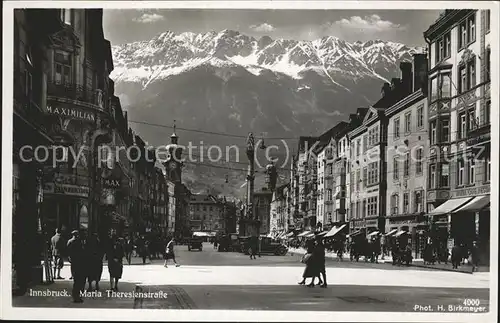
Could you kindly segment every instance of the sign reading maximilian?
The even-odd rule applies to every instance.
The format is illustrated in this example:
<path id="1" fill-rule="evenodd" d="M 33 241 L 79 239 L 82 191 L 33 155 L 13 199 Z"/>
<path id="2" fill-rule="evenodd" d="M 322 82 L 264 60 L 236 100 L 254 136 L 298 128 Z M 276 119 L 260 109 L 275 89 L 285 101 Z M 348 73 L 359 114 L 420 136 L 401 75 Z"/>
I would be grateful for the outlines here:
<path id="1" fill-rule="evenodd" d="M 47 112 L 52 115 L 55 115 L 63 117 L 88 121 L 95 122 L 96 118 L 95 114 L 85 111 L 82 109 L 74 107 L 62 107 L 58 106 L 54 107 L 50 105 L 47 105 Z"/>

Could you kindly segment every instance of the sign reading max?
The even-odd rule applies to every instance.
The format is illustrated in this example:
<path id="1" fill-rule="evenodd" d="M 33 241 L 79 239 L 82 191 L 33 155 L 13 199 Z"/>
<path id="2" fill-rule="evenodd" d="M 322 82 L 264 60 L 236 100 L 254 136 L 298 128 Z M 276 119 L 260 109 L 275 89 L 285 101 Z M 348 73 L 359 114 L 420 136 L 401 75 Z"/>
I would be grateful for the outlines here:
<path id="1" fill-rule="evenodd" d="M 82 109 L 77 108 L 73 107 L 57 107 L 59 106 L 54 107 L 49 105 L 47 105 L 47 111 L 49 114 L 64 117 L 75 119 L 90 121 L 95 122 L 95 114 L 85 111 Z"/>

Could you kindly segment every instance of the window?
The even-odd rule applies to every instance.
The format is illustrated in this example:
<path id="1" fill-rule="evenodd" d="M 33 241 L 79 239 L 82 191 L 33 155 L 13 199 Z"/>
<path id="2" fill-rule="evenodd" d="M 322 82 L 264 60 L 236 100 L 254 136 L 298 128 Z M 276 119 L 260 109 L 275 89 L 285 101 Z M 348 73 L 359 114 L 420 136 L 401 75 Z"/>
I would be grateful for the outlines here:
<path id="1" fill-rule="evenodd" d="M 416 151 L 416 175 L 421 175 L 423 172 L 423 148 L 418 148 Z"/>
<path id="2" fill-rule="evenodd" d="M 356 144 L 356 156 L 358 157 L 360 156 L 361 140 L 362 139 L 357 139 Z"/>
<path id="3" fill-rule="evenodd" d="M 409 193 L 404 193 L 403 196 L 403 214 L 405 214 L 409 213 Z"/>
<path id="4" fill-rule="evenodd" d="M 393 178 L 394 180 L 398 180 L 399 178 L 399 159 L 398 157 L 394 157 L 393 162 Z"/>
<path id="5" fill-rule="evenodd" d="M 379 143 L 379 127 L 377 126 L 369 130 L 368 137 L 368 146 L 371 147 Z"/>
<path id="6" fill-rule="evenodd" d="M 363 170 L 363 187 L 366 187 L 368 183 L 367 184 L 368 171 L 367 167 L 364 167 Z"/>
<path id="7" fill-rule="evenodd" d="M 433 145 L 436 143 L 436 122 L 435 120 L 431 122 L 430 127 L 430 144 Z"/>
<path id="8" fill-rule="evenodd" d="M 458 159 L 457 177 L 457 186 L 461 186 L 464 185 L 464 168 L 465 170 L 464 160 L 460 159 L 459 161 Z"/>
<path id="9" fill-rule="evenodd" d="M 368 186 L 378 183 L 378 162 L 373 162 L 368 165 Z"/>
<path id="10" fill-rule="evenodd" d="M 485 160 L 485 180 L 486 182 L 490 182 L 491 178 L 491 158 L 489 157 L 488 156 Z"/>
<path id="11" fill-rule="evenodd" d="M 406 153 L 405 155 L 404 166 L 404 176 L 407 177 L 409 176 L 410 170 L 410 153 Z"/>
<path id="12" fill-rule="evenodd" d="M 414 213 L 420 213 L 424 211 L 423 208 L 423 191 L 421 190 L 419 190 L 415 192 L 414 201 Z"/>
<path id="13" fill-rule="evenodd" d="M 485 80 L 489 81 L 490 79 L 491 81 L 491 73 L 490 75 L 491 67 L 491 48 L 487 48 L 486 53 L 486 71 Z"/>
<path id="14" fill-rule="evenodd" d="M 467 43 L 467 25 L 466 20 L 459 25 L 459 49 L 465 47 Z"/>
<path id="15" fill-rule="evenodd" d="M 362 217 L 363 213 L 361 209 L 361 203 L 362 202 L 358 201 L 356 203 L 356 214 L 357 214 L 356 216 L 358 219 Z"/>
<path id="16" fill-rule="evenodd" d="M 356 191 L 359 191 L 360 190 L 361 174 L 360 170 L 359 168 L 356 172 Z"/>
<path id="17" fill-rule="evenodd" d="M 395 215 L 399 214 L 398 205 L 399 207 L 399 195 L 396 193 L 392 195 L 391 200 L 391 214 Z"/>
<path id="18" fill-rule="evenodd" d="M 487 100 L 485 104 L 484 118 L 482 119 L 484 120 L 483 124 L 485 125 L 490 123 L 491 100 Z"/>
<path id="19" fill-rule="evenodd" d="M 464 139 L 466 137 L 467 131 L 467 120 L 465 112 L 464 112 L 459 115 L 459 137 L 460 139 Z"/>
<path id="20" fill-rule="evenodd" d="M 440 167 L 441 167 L 440 172 L 440 187 L 449 187 L 449 164 L 441 164 Z"/>
<path id="21" fill-rule="evenodd" d="M 467 79 L 468 83 L 467 84 L 468 88 L 466 89 L 472 89 L 475 85 L 476 78 L 475 75 L 475 58 L 472 59 L 472 60 L 468 62 L 467 67 Z"/>
<path id="22" fill-rule="evenodd" d="M 399 132 L 400 128 L 400 119 L 398 118 L 397 117 L 394 121 L 394 138 L 399 138 L 400 136 Z"/>
<path id="23" fill-rule="evenodd" d="M 458 89 L 459 93 L 466 91 L 467 77 L 467 72 L 466 67 L 465 65 L 461 65 L 459 68 L 459 74 Z"/>
<path id="24" fill-rule="evenodd" d="M 422 105 L 417 108 L 417 128 L 419 129 L 423 128 L 424 124 L 424 106 Z"/>
<path id="25" fill-rule="evenodd" d="M 376 197 L 372 197 L 368 198 L 367 205 L 367 216 L 377 216 L 378 212 L 378 197 L 374 196 Z"/>
<path id="26" fill-rule="evenodd" d="M 68 25 L 72 25 L 71 13 L 71 9 L 61 9 L 60 12 L 60 17 L 63 22 Z"/>
<path id="27" fill-rule="evenodd" d="M 490 10 L 486 10 L 484 17 L 485 17 L 485 29 L 487 32 L 490 31 L 491 23 L 491 12 Z"/>
<path id="28" fill-rule="evenodd" d="M 71 57 L 69 53 L 61 51 L 56 51 L 54 59 L 55 61 L 55 82 L 60 84 L 61 83 L 71 83 Z"/>
<path id="29" fill-rule="evenodd" d="M 443 142 L 445 143 L 450 141 L 450 126 L 449 119 L 442 119 L 441 122 L 441 142 Z"/>
<path id="30" fill-rule="evenodd" d="M 436 64 L 443 60 L 444 59 L 448 58 L 451 54 L 451 33 L 447 32 L 443 37 L 438 39 L 436 42 Z"/>
<path id="31" fill-rule="evenodd" d="M 438 75 L 431 79 L 431 101 L 434 101 L 441 98 L 447 98 L 451 97 L 451 73 L 447 72 L 448 73 L 443 73 Z"/>
<path id="32" fill-rule="evenodd" d="M 405 114 L 405 133 L 410 133 L 411 131 L 411 112 L 409 112 Z"/>
<path id="33" fill-rule="evenodd" d="M 475 14 L 472 14 L 467 20 L 468 31 L 467 40 L 470 43 L 475 41 L 476 39 L 475 17 Z"/>
<path id="34" fill-rule="evenodd" d="M 451 55 L 451 32 L 447 32 L 444 36 L 444 57 L 445 59 L 450 57 Z"/>
<path id="35" fill-rule="evenodd" d="M 477 122 L 475 116 L 475 111 L 473 108 L 471 111 L 470 109 L 468 113 L 469 121 L 469 128 L 467 129 L 471 130 L 475 129 L 477 126 Z"/>
<path id="36" fill-rule="evenodd" d="M 468 176 L 469 184 L 474 184 L 475 182 L 475 160 L 472 158 L 470 158 L 468 164 Z"/>
<path id="37" fill-rule="evenodd" d="M 429 174 L 430 174 L 429 179 L 429 188 L 432 189 L 436 188 L 436 166 L 437 165 L 434 164 L 430 165 Z"/>

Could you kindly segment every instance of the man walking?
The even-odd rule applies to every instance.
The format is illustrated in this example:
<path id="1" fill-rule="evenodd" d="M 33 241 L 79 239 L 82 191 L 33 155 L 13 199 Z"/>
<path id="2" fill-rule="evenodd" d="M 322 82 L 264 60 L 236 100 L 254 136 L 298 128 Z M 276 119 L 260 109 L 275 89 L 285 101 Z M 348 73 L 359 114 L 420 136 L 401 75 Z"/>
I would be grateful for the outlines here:
<path id="1" fill-rule="evenodd" d="M 57 279 L 65 279 L 59 274 L 64 265 L 64 261 L 63 257 L 64 249 L 66 245 L 64 238 L 61 234 L 60 229 L 56 229 L 54 235 L 51 239 L 52 254 L 54 263 L 54 271 L 53 276 Z"/>
<path id="2" fill-rule="evenodd" d="M 82 240 L 80 239 L 78 229 L 71 232 L 72 238 L 68 242 L 67 246 L 68 254 L 68 259 L 71 264 L 71 271 L 73 279 L 72 298 L 75 303 L 82 303 L 83 301 L 80 295 L 80 292 L 83 292 L 85 285 L 86 280 L 85 265 L 85 257 L 84 246 Z"/>
<path id="3" fill-rule="evenodd" d="M 172 259 L 176 267 L 177 267 L 181 266 L 176 262 L 174 250 L 175 241 L 173 237 L 168 243 L 165 249 L 165 258 L 164 267 L 167 268 L 168 268 L 167 264 L 169 259 Z"/>
<path id="4" fill-rule="evenodd" d="M 457 243 L 452 249 L 451 256 L 451 260 L 453 268 L 454 269 L 458 269 L 462 259 L 462 252 L 460 247 Z"/>
<path id="5" fill-rule="evenodd" d="M 254 236 L 251 236 L 249 240 L 249 249 L 250 259 L 256 259 L 256 255 L 258 246 L 258 238 Z"/>
<path id="6" fill-rule="evenodd" d="M 470 251 L 470 259 L 472 266 L 472 272 L 476 271 L 477 273 L 479 262 L 479 248 L 477 247 L 477 243 L 478 242 L 474 241 Z"/>

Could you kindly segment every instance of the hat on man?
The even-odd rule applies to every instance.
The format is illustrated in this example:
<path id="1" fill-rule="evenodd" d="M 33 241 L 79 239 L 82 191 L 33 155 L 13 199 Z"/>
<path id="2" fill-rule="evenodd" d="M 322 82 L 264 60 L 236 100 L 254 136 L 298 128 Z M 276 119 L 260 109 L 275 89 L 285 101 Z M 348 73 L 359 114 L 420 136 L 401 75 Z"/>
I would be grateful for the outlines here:
<path id="1" fill-rule="evenodd" d="M 79 231 L 78 230 L 74 230 L 70 233 L 73 235 L 75 235 L 79 234 Z"/>

